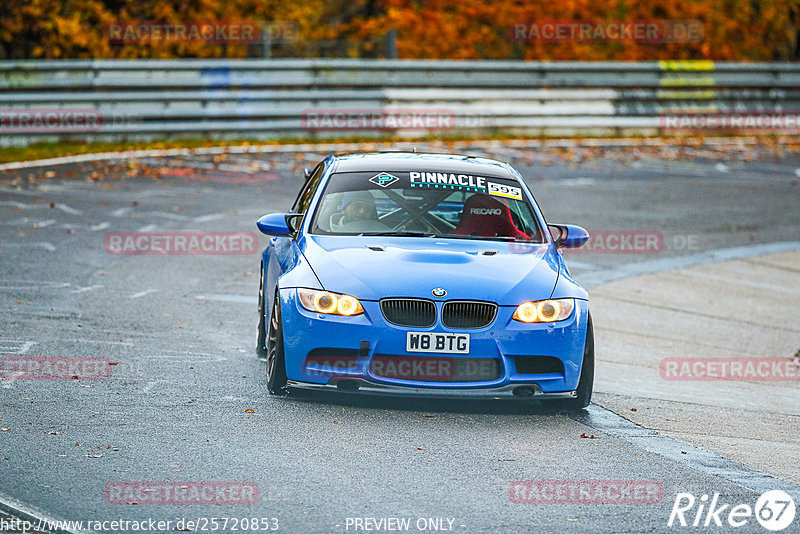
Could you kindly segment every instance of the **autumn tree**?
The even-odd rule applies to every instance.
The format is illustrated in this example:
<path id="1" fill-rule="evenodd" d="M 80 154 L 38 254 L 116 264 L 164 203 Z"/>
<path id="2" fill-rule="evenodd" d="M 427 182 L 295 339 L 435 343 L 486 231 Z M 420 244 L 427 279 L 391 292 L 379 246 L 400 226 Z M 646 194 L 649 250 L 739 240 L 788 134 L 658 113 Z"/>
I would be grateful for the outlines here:
<path id="1" fill-rule="evenodd" d="M 293 27 L 295 39 L 273 42 L 272 57 L 384 57 L 386 32 L 396 30 L 400 58 L 443 59 L 610 60 L 694 59 L 780 61 L 800 59 L 800 0 L 665 0 L 646 2 L 639 0 L 490 0 L 305 0 L 296 3 L 283 0 L 4 0 L 0 12 L 0 59 L 123 58 L 235 58 L 261 56 L 264 52 L 259 44 L 211 44 L 199 41 L 174 43 L 152 42 L 109 43 L 106 26 L 115 22 L 247 21 L 266 28 L 275 22 Z M 514 25 L 547 21 L 643 21 L 652 20 L 695 20 L 701 22 L 705 35 L 696 42 L 657 43 L 628 40 L 609 41 L 567 40 L 556 42 L 514 40 L 510 30 Z"/>

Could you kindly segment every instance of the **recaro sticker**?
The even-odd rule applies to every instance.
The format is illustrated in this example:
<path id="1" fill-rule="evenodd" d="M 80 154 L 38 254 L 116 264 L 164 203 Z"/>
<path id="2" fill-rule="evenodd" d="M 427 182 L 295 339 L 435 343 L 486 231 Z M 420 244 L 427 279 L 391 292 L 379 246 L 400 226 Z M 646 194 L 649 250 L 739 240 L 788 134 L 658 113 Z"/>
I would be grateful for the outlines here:
<path id="1" fill-rule="evenodd" d="M 471 214 L 482 215 L 502 215 L 502 210 L 494 208 L 473 208 L 470 210 Z"/>
<path id="2" fill-rule="evenodd" d="M 497 196 L 515 199 L 518 200 L 522 200 L 522 193 L 520 188 L 518 188 L 498 183 L 488 182 L 488 193 L 493 196 Z"/>

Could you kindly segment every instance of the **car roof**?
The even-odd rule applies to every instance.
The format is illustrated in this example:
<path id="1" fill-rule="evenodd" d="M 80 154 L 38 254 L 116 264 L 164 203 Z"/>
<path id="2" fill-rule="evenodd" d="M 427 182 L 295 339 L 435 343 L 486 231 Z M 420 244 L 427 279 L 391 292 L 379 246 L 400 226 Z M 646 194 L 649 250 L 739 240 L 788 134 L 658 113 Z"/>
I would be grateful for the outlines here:
<path id="1" fill-rule="evenodd" d="M 373 172 L 388 171 L 410 171 L 415 170 L 431 172 L 442 172 L 463 174 L 488 175 L 513 179 L 517 179 L 508 164 L 492 159 L 467 155 L 432 153 L 404 152 L 374 152 L 372 153 L 356 153 L 342 154 L 334 156 L 336 164 L 333 172 L 351 172 L 368 171 Z"/>

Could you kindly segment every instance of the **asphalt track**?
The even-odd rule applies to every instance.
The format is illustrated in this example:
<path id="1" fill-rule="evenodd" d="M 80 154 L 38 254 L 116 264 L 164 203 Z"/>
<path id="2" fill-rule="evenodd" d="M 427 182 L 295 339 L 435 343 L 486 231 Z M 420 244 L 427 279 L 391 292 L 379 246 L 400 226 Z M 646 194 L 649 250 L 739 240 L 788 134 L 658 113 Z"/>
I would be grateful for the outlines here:
<path id="1" fill-rule="evenodd" d="M 171 520 L 170 533 L 179 518 L 246 517 L 277 518 L 282 532 L 354 532 L 354 518 L 410 518 L 412 533 L 420 525 L 460 532 L 664 532 L 677 493 L 720 494 L 727 504 L 753 503 L 763 490 L 783 488 L 800 504 L 799 486 L 640 428 L 597 405 L 578 415 L 561 414 L 548 408 L 495 401 L 439 401 L 349 396 L 295 395 L 279 399 L 266 395 L 263 364 L 254 354 L 259 255 L 112 255 L 103 250 L 105 232 L 170 230 L 253 231 L 258 216 L 288 208 L 301 182 L 302 169 L 323 155 L 307 153 L 147 158 L 0 172 L 0 355 L 99 357 L 116 363 L 108 380 L 5 380 L 0 382 L 0 499 L 41 515 L 70 520 Z M 569 256 L 576 277 L 592 285 L 626 275 L 636 263 L 657 260 L 670 261 L 719 249 L 800 240 L 800 157 L 729 158 L 701 156 L 664 159 L 643 157 L 624 150 L 607 157 L 568 158 L 510 147 L 469 149 L 511 161 L 526 176 L 549 222 L 574 222 L 591 230 L 661 232 L 659 250 Z M 249 506 L 111 504 L 103 497 L 106 484 L 127 481 L 223 481 L 256 483 L 259 501 Z M 531 504 L 511 502 L 509 490 L 513 481 L 653 481 L 664 489 L 660 502 L 625 504 Z M 745 526 L 714 531 L 765 532 L 754 519 Z M 797 520 L 786 532 L 800 530 Z"/>

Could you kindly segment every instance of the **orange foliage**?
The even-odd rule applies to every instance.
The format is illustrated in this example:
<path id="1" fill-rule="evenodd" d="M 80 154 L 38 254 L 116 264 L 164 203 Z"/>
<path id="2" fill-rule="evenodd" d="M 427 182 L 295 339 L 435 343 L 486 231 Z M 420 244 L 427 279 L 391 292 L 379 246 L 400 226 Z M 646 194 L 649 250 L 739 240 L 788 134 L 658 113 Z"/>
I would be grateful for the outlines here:
<path id="1" fill-rule="evenodd" d="M 560 0 L 304 0 L 292 3 L 281 0 L 3 0 L 0 16 L 0 59 L 231 57 L 261 57 L 260 45 L 210 44 L 201 42 L 109 44 L 105 25 L 122 21 L 249 21 L 263 27 L 275 21 L 293 26 L 297 39 L 273 44 L 272 57 L 382 57 L 385 53 L 384 37 L 389 29 L 397 29 L 397 47 L 400 58 L 441 59 L 612 60 L 697 59 L 730 60 L 797 60 L 799 55 L 800 0 Z M 703 24 L 704 39 L 687 43 L 652 43 L 627 40 L 612 42 L 569 40 L 554 42 L 519 42 L 512 39 L 512 25 L 549 21 L 640 21 L 651 20 L 696 20 Z"/>
<path id="2" fill-rule="evenodd" d="M 383 0 L 380 4 L 381 16 L 352 20 L 351 27 L 360 29 L 355 38 L 371 36 L 389 27 L 398 29 L 398 53 L 404 58 L 469 59 L 584 60 L 712 59 L 717 60 L 798 60 L 797 40 L 800 29 L 800 0 L 667 0 L 643 2 L 639 0 L 571 0 L 534 2 L 523 0 L 461 0 L 454 2 L 443 0 Z M 558 42 L 515 42 L 511 37 L 510 29 L 513 25 L 549 21 L 635 21 L 665 20 L 699 20 L 704 30 L 704 39 L 693 43 L 600 42 L 569 40 Z"/>

